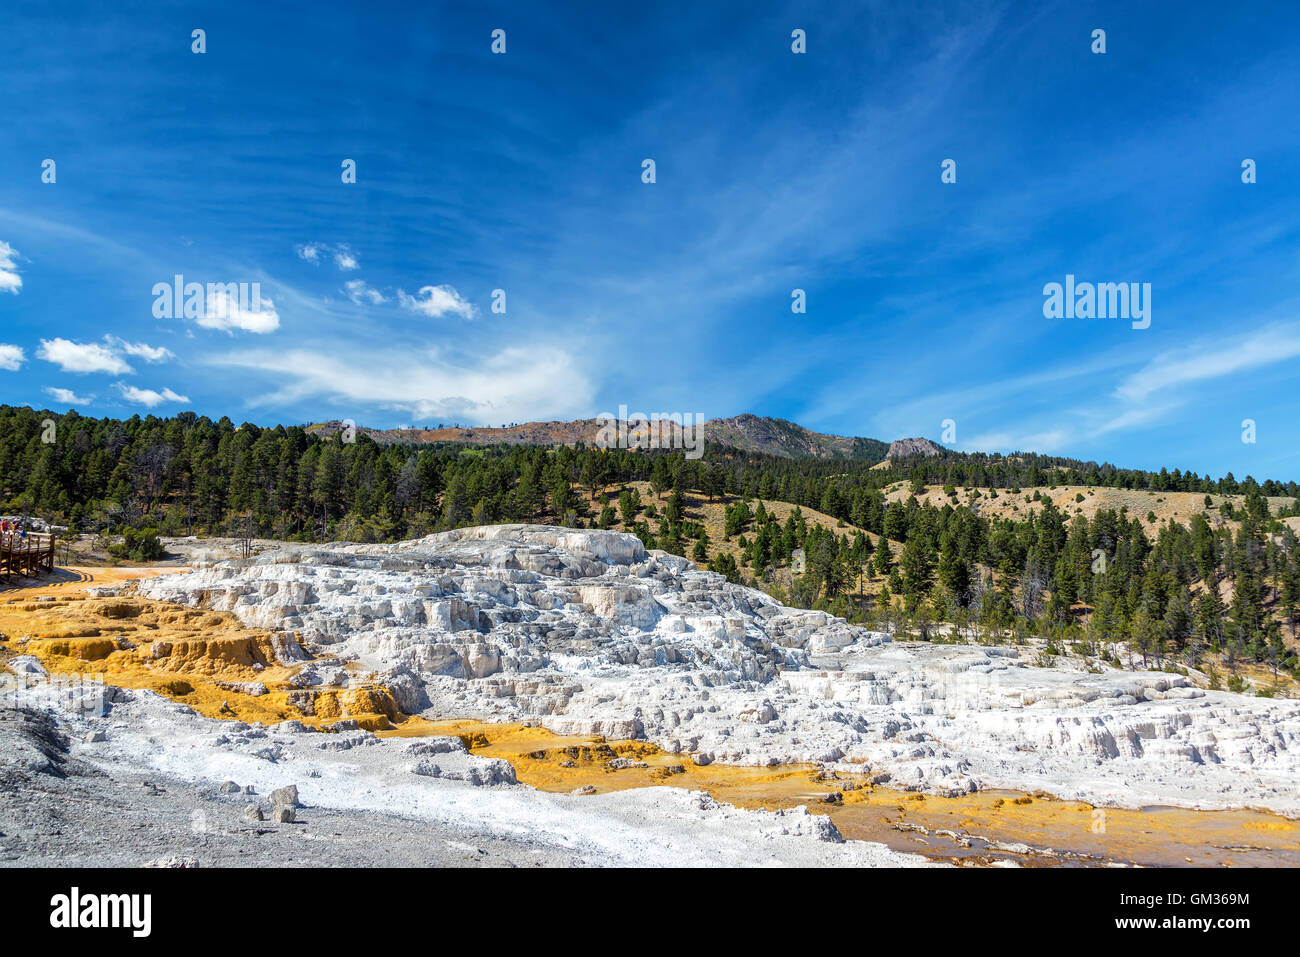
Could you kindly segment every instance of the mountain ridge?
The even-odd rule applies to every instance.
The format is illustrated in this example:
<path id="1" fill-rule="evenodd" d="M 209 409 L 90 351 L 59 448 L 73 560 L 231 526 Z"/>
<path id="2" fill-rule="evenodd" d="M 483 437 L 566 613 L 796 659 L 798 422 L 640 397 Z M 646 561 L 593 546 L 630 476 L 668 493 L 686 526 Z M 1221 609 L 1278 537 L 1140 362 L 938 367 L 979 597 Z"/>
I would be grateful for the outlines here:
<path id="1" fill-rule="evenodd" d="M 732 417 L 709 420 L 703 424 L 705 441 L 725 445 L 742 451 L 774 455 L 794 459 L 842 459 L 856 461 L 879 462 L 917 455 L 934 456 L 948 451 L 930 440 L 922 438 L 899 439 L 889 443 L 874 438 L 821 433 L 782 418 L 743 413 Z M 356 431 L 381 444 L 457 442 L 468 444 L 548 445 L 594 444 L 602 427 L 608 428 L 609 419 L 588 419 L 536 421 L 498 427 L 443 425 L 434 428 L 382 429 L 355 426 Z M 338 419 L 306 426 L 308 433 L 329 437 L 351 427 Z M 671 422 L 665 427 L 667 439 L 674 437 L 682 426 Z"/>

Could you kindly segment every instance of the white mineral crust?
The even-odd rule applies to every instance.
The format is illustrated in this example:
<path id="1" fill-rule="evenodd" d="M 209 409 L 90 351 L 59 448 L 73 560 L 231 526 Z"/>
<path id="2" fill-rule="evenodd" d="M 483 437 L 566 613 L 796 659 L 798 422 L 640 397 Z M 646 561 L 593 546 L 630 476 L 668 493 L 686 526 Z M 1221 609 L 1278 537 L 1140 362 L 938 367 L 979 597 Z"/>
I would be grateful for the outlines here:
<path id="1" fill-rule="evenodd" d="M 553 731 L 645 739 L 701 763 L 771 764 L 812 761 L 870 774 L 890 786 L 952 793 L 991 787 L 1042 789 L 1058 796 L 1114 805 L 1257 806 L 1300 814 L 1300 703 L 1199 690 L 1178 674 L 1029 666 L 1013 648 L 902 643 L 819 612 L 793 609 L 669 554 L 646 550 L 633 535 L 515 525 L 468 528 L 392 545 L 287 546 L 250 559 L 199 563 L 189 573 L 145 579 L 138 587 L 143 596 L 230 611 L 248 625 L 286 633 L 280 645 L 286 661 L 302 656 L 298 643 L 326 659 L 303 667 L 328 669 L 329 656 L 360 663 L 362 672 L 334 673 L 334 682 L 372 679 L 389 685 L 403 710 L 436 719 L 536 720 Z"/>

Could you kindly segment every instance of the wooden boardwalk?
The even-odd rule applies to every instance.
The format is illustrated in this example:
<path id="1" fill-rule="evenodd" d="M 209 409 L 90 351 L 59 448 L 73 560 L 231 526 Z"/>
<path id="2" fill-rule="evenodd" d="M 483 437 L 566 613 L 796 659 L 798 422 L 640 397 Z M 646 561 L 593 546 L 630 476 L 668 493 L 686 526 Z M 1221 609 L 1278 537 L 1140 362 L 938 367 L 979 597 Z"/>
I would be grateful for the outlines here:
<path id="1" fill-rule="evenodd" d="M 0 534 L 0 576 L 7 580 L 14 576 L 34 577 L 44 571 L 52 572 L 54 568 L 55 548 L 55 536 L 51 534 L 30 533 L 24 538 L 11 533 Z"/>

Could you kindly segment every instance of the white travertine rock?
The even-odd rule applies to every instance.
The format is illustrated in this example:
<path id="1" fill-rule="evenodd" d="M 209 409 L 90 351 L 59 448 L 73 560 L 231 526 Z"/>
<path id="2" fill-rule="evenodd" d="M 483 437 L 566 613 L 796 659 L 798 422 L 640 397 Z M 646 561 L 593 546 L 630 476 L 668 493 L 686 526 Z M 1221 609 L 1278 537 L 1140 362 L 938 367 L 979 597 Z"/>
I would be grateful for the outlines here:
<path id="1" fill-rule="evenodd" d="M 198 564 L 190 573 L 146 579 L 138 587 L 143 596 L 231 611 L 247 624 L 276 630 L 281 659 L 297 659 L 301 646 L 358 663 L 370 673 L 333 669 L 333 681 L 378 679 L 390 686 L 401 708 L 433 718 L 536 719 L 556 732 L 644 738 L 696 760 L 759 765 L 820 761 L 900 787 L 956 792 L 983 787 L 1042 788 L 1060 796 L 1114 804 L 1167 803 L 1206 807 L 1245 805 L 1300 811 L 1300 703 L 1197 690 L 1178 674 L 1027 667 L 1013 648 L 891 643 L 889 638 L 819 612 L 785 608 L 772 599 L 619 533 L 517 525 L 462 529 L 392 545 L 286 546 L 254 557 Z M 326 672 L 329 659 L 303 666 Z"/>

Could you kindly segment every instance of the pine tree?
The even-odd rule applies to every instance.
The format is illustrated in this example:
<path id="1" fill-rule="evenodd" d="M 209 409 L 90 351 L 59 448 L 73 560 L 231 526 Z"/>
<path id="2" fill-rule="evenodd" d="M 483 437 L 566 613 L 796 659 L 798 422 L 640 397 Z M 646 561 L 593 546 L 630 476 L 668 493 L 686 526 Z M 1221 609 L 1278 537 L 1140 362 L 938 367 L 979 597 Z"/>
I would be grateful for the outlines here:
<path id="1" fill-rule="evenodd" d="M 954 541 L 946 538 L 941 549 L 937 573 L 939 581 L 950 594 L 959 607 L 965 605 L 970 584 L 970 568 L 958 553 Z"/>
<path id="2" fill-rule="evenodd" d="M 458 473 L 452 479 L 444 496 L 442 516 L 442 524 L 444 528 L 451 529 L 461 527 L 469 523 L 472 517 L 469 492 L 465 479 Z"/>
<path id="3" fill-rule="evenodd" d="M 881 576 L 888 575 L 893 563 L 892 555 L 890 545 L 888 540 L 882 537 L 878 541 L 874 559 L 874 567 L 877 574 Z"/>
<path id="4" fill-rule="evenodd" d="M 1149 657 L 1162 655 L 1165 635 L 1163 621 L 1152 615 L 1148 605 L 1144 603 L 1130 622 L 1129 635 L 1131 646 L 1141 654 L 1144 668 L 1147 668 Z"/>
<path id="5" fill-rule="evenodd" d="M 640 507 L 639 494 L 636 489 L 630 489 L 624 488 L 619 495 L 619 508 L 623 523 L 625 527 L 630 527 L 633 523 Z"/>
<path id="6" fill-rule="evenodd" d="M 651 488 L 661 501 L 664 492 L 670 487 L 671 479 L 669 474 L 667 456 L 660 455 L 655 457 L 651 472 L 650 480 Z"/>
<path id="7" fill-rule="evenodd" d="M 709 570 L 719 573 L 725 576 L 728 581 L 734 584 L 740 584 L 740 572 L 733 556 L 726 552 L 720 552 L 709 565 Z"/>
<path id="8" fill-rule="evenodd" d="M 571 508 L 573 496 L 571 485 L 562 475 L 556 474 L 552 480 L 550 488 L 550 506 L 552 515 L 562 522 Z"/>
<path id="9" fill-rule="evenodd" d="M 1194 618 L 1188 595 L 1185 589 L 1180 587 L 1174 589 L 1170 595 L 1163 618 L 1164 632 L 1172 646 L 1172 652 L 1176 653 L 1185 648 L 1192 635 Z"/>

